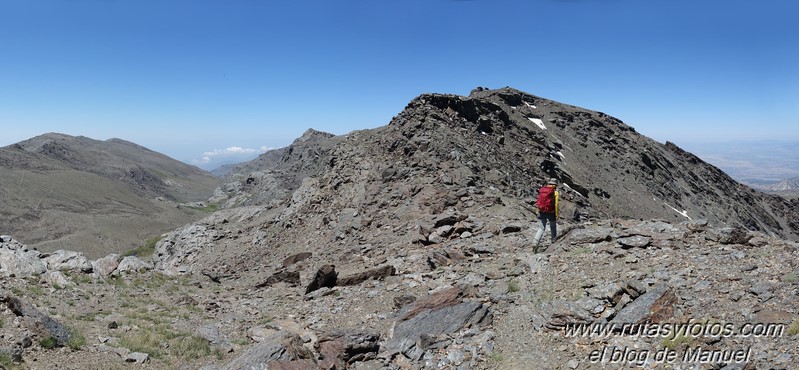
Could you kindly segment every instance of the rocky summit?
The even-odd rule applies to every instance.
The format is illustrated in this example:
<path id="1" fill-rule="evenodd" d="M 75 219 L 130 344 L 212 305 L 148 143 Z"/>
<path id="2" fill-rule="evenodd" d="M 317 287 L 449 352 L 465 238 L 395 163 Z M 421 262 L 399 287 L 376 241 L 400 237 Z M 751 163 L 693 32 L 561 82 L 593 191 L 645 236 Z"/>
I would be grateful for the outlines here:
<path id="1" fill-rule="evenodd" d="M 739 369 L 797 368 L 799 362 L 796 340 L 799 332 L 799 300 L 797 202 L 754 191 L 671 143 L 657 144 L 611 116 L 551 101 L 509 88 L 494 90 L 477 88 L 468 97 L 427 93 L 411 101 L 387 126 L 338 136 L 310 130 L 290 145 L 233 168 L 209 201 L 220 208 L 207 217 L 163 235 L 149 258 L 124 259 L 114 254 L 92 260 L 74 251 L 38 252 L 5 235 L 0 250 L 3 309 L 0 313 L 0 364 L 6 367 L 237 369 L 588 369 L 624 368 Z M 538 187 L 552 177 L 559 179 L 562 198 L 558 237 L 534 251 L 534 202 Z"/>

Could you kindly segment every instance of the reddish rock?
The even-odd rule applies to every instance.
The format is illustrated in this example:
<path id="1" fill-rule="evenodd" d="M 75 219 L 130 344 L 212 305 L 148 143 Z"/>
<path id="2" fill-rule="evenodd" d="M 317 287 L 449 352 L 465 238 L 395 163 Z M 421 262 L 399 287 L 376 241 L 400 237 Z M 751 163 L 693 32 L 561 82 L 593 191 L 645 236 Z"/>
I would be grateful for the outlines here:
<path id="1" fill-rule="evenodd" d="M 396 274 L 396 268 L 390 265 L 386 265 L 378 268 L 372 269 L 342 278 L 337 280 L 336 285 L 341 286 L 347 286 L 356 285 L 368 280 L 384 280 L 387 276 L 392 276 Z"/>

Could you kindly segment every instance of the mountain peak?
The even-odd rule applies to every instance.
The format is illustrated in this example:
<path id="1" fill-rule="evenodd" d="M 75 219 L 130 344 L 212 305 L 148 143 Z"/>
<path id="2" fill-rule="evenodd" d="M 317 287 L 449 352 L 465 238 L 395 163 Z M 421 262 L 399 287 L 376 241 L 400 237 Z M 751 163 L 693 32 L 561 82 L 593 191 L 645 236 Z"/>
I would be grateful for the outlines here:
<path id="1" fill-rule="evenodd" d="M 305 142 L 315 140 L 321 140 L 329 138 L 335 136 L 334 134 L 320 131 L 316 130 L 312 128 L 308 128 L 299 138 L 295 139 L 295 143 L 301 142 Z"/>

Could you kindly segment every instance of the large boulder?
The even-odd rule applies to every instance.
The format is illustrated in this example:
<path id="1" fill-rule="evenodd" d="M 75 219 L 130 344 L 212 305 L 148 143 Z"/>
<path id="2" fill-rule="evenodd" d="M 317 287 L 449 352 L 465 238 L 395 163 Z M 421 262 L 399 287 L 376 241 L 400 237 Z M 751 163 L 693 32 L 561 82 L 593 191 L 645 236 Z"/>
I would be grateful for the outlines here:
<path id="1" fill-rule="evenodd" d="M 43 259 L 49 270 L 68 271 L 77 271 L 87 273 L 91 272 L 93 268 L 92 263 L 83 253 L 71 251 L 58 250 Z"/>
<path id="2" fill-rule="evenodd" d="M 112 274 L 135 273 L 153 269 L 153 264 L 149 262 L 146 262 L 134 256 L 125 256 L 119 263 L 116 269 Z"/>
<path id="3" fill-rule="evenodd" d="M 9 242 L 3 242 L 0 246 L 0 275 L 8 276 L 25 277 L 35 275 L 40 275 L 47 271 L 47 267 L 41 258 L 41 253 L 35 250 L 30 250 L 25 246 L 15 240 L 8 238 Z"/>
<path id="4" fill-rule="evenodd" d="M 469 327 L 486 325 L 491 323 L 491 315 L 488 308 L 479 301 L 467 301 L 463 299 L 465 292 L 461 287 L 453 287 L 435 293 L 415 301 L 401 310 L 394 324 L 391 337 L 385 344 L 385 350 L 389 353 L 402 353 L 413 360 L 420 358 L 424 352 L 425 348 L 417 348 L 417 344 L 423 336 L 434 337 L 443 334 L 452 334 Z"/>
<path id="5" fill-rule="evenodd" d="M 656 285 L 627 305 L 613 318 L 612 322 L 622 324 L 640 324 L 646 322 L 658 323 L 669 319 L 673 317 L 676 303 L 678 299 L 672 289 L 665 285 Z"/>
<path id="6" fill-rule="evenodd" d="M 281 361 L 291 361 L 303 359 L 310 359 L 314 356 L 309 349 L 303 346 L 301 338 L 296 334 L 285 331 L 278 331 L 264 338 L 262 342 L 252 347 L 226 365 L 221 369 L 226 370 L 255 369 L 269 369 L 272 362 Z"/>
<path id="7" fill-rule="evenodd" d="M 52 338 L 56 346 L 61 347 L 65 346 L 71 337 L 71 332 L 63 325 L 51 317 L 43 313 L 31 305 L 15 297 L 6 297 L 6 304 L 10 311 L 21 318 L 24 325 L 33 333 L 41 339 Z"/>
<path id="8" fill-rule="evenodd" d="M 98 276 L 103 277 L 107 277 L 112 275 L 119 265 L 121 260 L 121 256 L 117 254 L 112 254 L 105 257 L 95 260 L 92 264 L 93 270 Z"/>

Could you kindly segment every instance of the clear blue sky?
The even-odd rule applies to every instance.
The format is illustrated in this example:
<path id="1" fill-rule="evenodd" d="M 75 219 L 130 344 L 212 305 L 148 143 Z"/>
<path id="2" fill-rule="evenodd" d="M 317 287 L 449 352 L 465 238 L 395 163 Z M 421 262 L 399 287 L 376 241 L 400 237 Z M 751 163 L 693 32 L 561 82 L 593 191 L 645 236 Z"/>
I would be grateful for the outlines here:
<path id="1" fill-rule="evenodd" d="M 530 93 L 614 115 L 654 139 L 679 143 L 741 139 L 799 139 L 799 3 L 791 0 L 738 1 L 734 0 L 483 0 L 465 1 L 443 0 L 285 1 L 239 0 L 0 0 L 0 145 L 7 145 L 50 131 L 100 139 L 121 137 L 187 162 L 200 161 L 204 153 L 234 147 L 249 149 L 286 146 L 309 127 L 338 134 L 385 125 L 414 97 L 426 91 L 467 95 L 472 88 L 511 86 Z"/>

